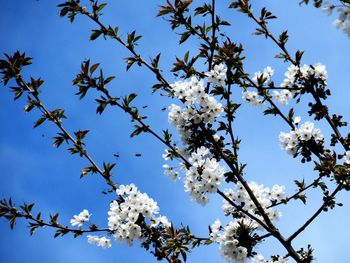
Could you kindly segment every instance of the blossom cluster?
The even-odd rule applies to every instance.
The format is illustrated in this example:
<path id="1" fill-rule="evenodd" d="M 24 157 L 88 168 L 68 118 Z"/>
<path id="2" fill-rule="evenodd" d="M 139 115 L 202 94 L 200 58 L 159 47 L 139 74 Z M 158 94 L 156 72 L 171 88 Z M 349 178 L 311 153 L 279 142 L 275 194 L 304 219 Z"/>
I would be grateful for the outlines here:
<path id="1" fill-rule="evenodd" d="M 220 184 L 223 182 L 225 170 L 219 163 L 216 159 L 212 157 L 208 148 L 202 146 L 192 153 L 189 159 L 191 166 L 190 168 L 183 167 L 186 173 L 186 177 L 184 183 L 185 191 L 189 193 L 191 197 L 199 203 L 205 205 L 209 200 L 206 194 L 216 192 Z"/>
<path id="2" fill-rule="evenodd" d="M 221 87 L 225 85 L 227 69 L 224 64 L 218 64 L 220 65 L 215 65 L 213 69 L 205 74 L 208 78 L 208 82 L 210 83 L 214 83 L 214 85 L 219 86 Z"/>
<path id="3" fill-rule="evenodd" d="M 80 227 L 86 222 L 88 222 L 91 216 L 91 215 L 87 209 L 85 209 L 77 215 L 74 215 L 70 222 L 72 226 L 76 226 Z M 104 236 L 100 237 L 101 236 L 91 235 L 87 235 L 88 241 L 88 243 L 93 244 L 99 246 L 103 248 L 109 248 L 111 247 L 111 243 L 110 239 L 109 239 Z"/>
<path id="4" fill-rule="evenodd" d="M 101 237 L 94 235 L 87 235 L 88 241 L 88 243 L 102 247 L 102 248 L 106 249 L 111 247 L 111 240 L 103 236 Z"/>
<path id="5" fill-rule="evenodd" d="M 334 21 L 334 26 L 339 29 L 342 29 L 345 34 L 349 37 L 350 37 L 350 6 L 347 6 L 346 5 L 339 7 L 337 10 L 339 14 L 338 18 Z M 323 6 L 324 12 L 325 10 L 328 14 L 330 16 L 335 8 L 335 6 L 331 4 L 326 4 Z"/>
<path id="6" fill-rule="evenodd" d="M 273 90 L 273 98 L 281 104 L 283 105 L 287 105 L 290 101 L 292 98 L 294 94 L 294 92 L 292 91 L 286 90 L 288 89 L 284 89 L 280 91 Z"/>
<path id="7" fill-rule="evenodd" d="M 302 85 L 297 83 L 297 80 L 302 79 L 307 79 L 311 77 L 315 78 L 320 79 L 326 83 L 328 76 L 327 69 L 326 71 L 326 66 L 320 63 L 311 66 L 309 66 L 305 64 L 301 67 L 296 66 L 294 65 L 290 65 L 287 70 L 285 74 L 285 78 L 281 85 L 281 87 L 292 88 L 298 87 L 299 89 Z"/>
<path id="8" fill-rule="evenodd" d="M 168 119 L 171 124 L 176 127 L 179 132 L 183 142 L 186 145 L 190 143 L 193 136 L 193 127 L 202 123 L 207 124 L 213 122 L 224 110 L 223 105 L 217 101 L 214 97 L 208 94 L 205 87 L 204 80 L 194 76 L 189 79 L 178 81 L 171 85 L 173 93 L 176 97 L 184 102 L 185 108 L 179 106 L 172 103 L 169 108 Z M 183 151 L 182 155 L 189 157 L 190 168 L 184 165 L 181 168 L 186 174 L 184 185 L 185 185 L 185 191 L 189 193 L 193 199 L 203 205 L 208 202 L 207 193 L 216 192 L 218 186 L 222 183 L 225 170 L 211 154 L 206 147 L 201 147 L 191 152 Z M 225 86 L 227 69 L 223 63 L 215 66 L 211 71 L 204 74 L 207 78 L 208 83 L 212 83 L 216 86 Z M 165 174 L 175 181 L 179 178 L 179 172 L 167 164 L 163 165 Z M 171 151 L 167 151 L 163 156 L 164 160 L 172 159 Z"/>
<path id="9" fill-rule="evenodd" d="M 251 189 L 267 215 L 272 221 L 276 221 L 281 217 L 281 213 L 277 210 L 269 208 L 274 201 L 278 201 L 282 200 L 285 196 L 285 187 L 276 184 L 272 188 L 264 187 L 264 185 L 260 185 L 255 182 L 249 182 L 249 188 Z M 224 191 L 225 195 L 233 202 L 240 206 L 244 209 L 251 214 L 256 215 L 259 219 L 258 211 L 254 203 L 251 199 L 249 195 L 240 182 L 236 186 L 236 191 L 230 188 Z M 226 215 L 229 215 L 235 212 L 236 209 L 227 201 L 225 199 L 223 202 L 223 210 Z M 260 228 L 260 226 L 256 224 L 255 228 Z"/>
<path id="10" fill-rule="evenodd" d="M 287 105 L 293 97 L 303 86 L 306 80 L 313 78 L 322 81 L 323 86 L 327 84 L 328 73 L 325 65 L 318 63 L 311 66 L 305 64 L 301 67 L 293 65 L 289 66 L 285 74 L 285 78 L 279 87 L 283 90 L 274 90 L 272 95 L 275 100 L 283 105 Z M 243 94 L 242 98 L 247 101 L 254 106 L 260 106 L 263 102 L 263 98 L 259 95 L 257 91 L 245 90 Z M 256 83 L 260 80 L 264 83 L 271 80 L 272 75 L 273 77 L 274 70 L 270 67 L 266 67 L 263 72 L 255 72 L 253 79 Z"/>
<path id="11" fill-rule="evenodd" d="M 133 241 L 142 238 L 142 230 L 139 222 L 145 223 L 149 228 L 160 226 L 165 227 L 169 227 L 172 225 L 165 216 L 159 216 L 159 208 L 156 202 L 145 193 L 141 193 L 133 183 L 129 185 L 120 185 L 116 191 L 120 198 L 111 202 L 109 211 L 108 212 L 108 223 L 109 231 L 112 233 L 116 240 L 125 241 L 130 247 L 133 243 Z M 105 236 L 87 235 L 88 243 L 96 245 L 105 248 L 111 248 L 111 240 Z M 87 210 L 83 210 L 79 215 L 74 217 L 71 221 L 72 225 L 81 224 L 87 221 L 90 216 Z"/>
<path id="12" fill-rule="evenodd" d="M 262 105 L 263 101 L 260 97 L 257 91 L 253 91 L 248 90 L 244 91 L 243 90 L 242 97 L 243 99 L 247 101 L 253 106 L 258 106 Z"/>
<path id="13" fill-rule="evenodd" d="M 268 67 L 264 68 L 263 72 L 259 71 L 254 73 L 253 80 L 253 81 L 257 83 L 261 80 L 264 82 L 269 82 L 274 73 L 274 71 L 270 66 L 266 66 Z"/>
<path id="14" fill-rule="evenodd" d="M 229 262 L 245 263 L 248 256 L 248 248 L 239 243 L 239 233 L 243 226 L 252 232 L 263 228 L 257 223 L 244 214 L 238 216 L 236 208 L 231 205 L 228 201 L 224 200 L 223 209 L 226 215 L 229 215 L 235 213 L 236 217 L 232 220 L 224 227 L 218 219 L 211 226 L 211 239 L 215 242 L 219 243 L 222 256 Z M 274 221 L 280 218 L 281 214 L 279 211 L 269 208 L 274 201 L 279 201 L 285 197 L 284 186 L 274 185 L 271 189 L 250 181 L 249 186 L 264 210 L 271 220 Z M 258 214 L 257 208 L 242 185 L 239 182 L 236 186 L 236 192 L 231 189 L 226 189 L 224 192 L 227 197 L 247 212 L 263 220 Z M 264 261 L 256 261 L 259 262 L 268 262 Z"/>
<path id="15" fill-rule="evenodd" d="M 223 111 L 223 106 L 216 99 L 205 92 L 204 82 L 196 77 L 192 77 L 190 80 L 178 81 L 171 85 L 175 96 L 184 101 L 186 106 L 183 110 L 180 106 L 174 104 L 170 104 L 168 118 L 169 122 L 176 127 L 185 143 L 187 142 L 191 135 L 191 131 L 190 127 L 194 124 L 198 124 L 202 122 L 207 123 L 213 122 Z"/>
<path id="16" fill-rule="evenodd" d="M 318 63 L 312 66 L 309 66 L 305 64 L 301 67 L 298 67 L 294 65 L 289 66 L 285 74 L 285 78 L 283 82 L 282 82 L 280 86 L 287 89 L 280 91 L 274 91 L 273 96 L 275 100 L 284 105 L 287 105 L 295 94 L 296 94 L 297 90 L 303 88 L 304 81 L 300 80 L 306 80 L 312 77 L 321 80 L 325 86 L 328 76 L 328 74 L 325 65 Z"/>
<path id="17" fill-rule="evenodd" d="M 157 216 L 159 212 L 159 208 L 156 202 L 145 193 L 141 193 L 134 184 L 126 185 L 127 186 L 122 185 L 116 190 L 118 195 L 122 197 L 120 200 L 114 200 L 110 205 L 110 209 L 108 213 L 108 223 L 109 229 L 117 240 L 125 241 L 130 247 L 133 243 L 133 241 L 142 237 L 141 227 L 136 223 L 141 216 L 143 220 L 150 219 L 150 227 L 155 227 L 161 224 L 168 227 L 170 224 L 166 217 L 162 216 Z"/>
<path id="18" fill-rule="evenodd" d="M 223 106 L 214 97 L 207 94 L 205 89 L 204 80 L 194 76 L 189 79 L 178 81 L 171 85 L 174 95 L 185 103 L 186 107 L 183 109 L 179 106 L 174 104 L 170 104 L 168 118 L 169 122 L 176 127 L 185 143 L 186 143 L 191 135 L 190 127 L 194 124 L 213 122 L 223 111 Z M 214 69 L 204 74 L 208 77 L 208 83 L 213 83 L 217 86 L 224 86 L 226 79 L 226 70 L 224 64 L 214 65 Z"/>
<path id="19" fill-rule="evenodd" d="M 81 227 L 84 223 L 89 221 L 91 215 L 88 210 L 85 209 L 77 215 L 75 215 L 74 214 L 73 219 L 70 220 L 70 222 L 72 226 L 76 226 Z"/>
<path id="20" fill-rule="evenodd" d="M 287 133 L 285 132 L 281 132 L 279 136 L 279 139 L 281 147 L 284 150 L 289 154 L 293 155 L 297 153 L 298 147 L 300 141 L 305 142 L 303 141 L 308 141 L 312 139 L 316 141 L 317 142 L 321 142 L 325 139 L 320 129 L 314 127 L 314 123 L 307 121 L 298 129 L 293 130 Z"/>
<path id="21" fill-rule="evenodd" d="M 258 106 L 262 105 L 263 101 L 263 99 L 259 96 L 258 92 L 249 90 L 246 90 L 242 92 L 242 99 L 246 100 L 247 101 L 252 105 L 254 106 Z M 270 80 L 274 73 L 274 70 L 269 66 L 262 71 L 264 72 L 259 71 L 254 73 L 253 81 L 257 83 L 260 81 L 263 83 L 270 81 Z"/>
<path id="22" fill-rule="evenodd" d="M 179 172 L 172 167 L 167 164 L 164 164 L 163 166 L 164 170 L 164 174 L 170 177 L 172 179 L 170 180 L 177 181 L 179 178 L 180 180 L 179 173 Z"/>
<path id="23" fill-rule="evenodd" d="M 223 257 L 229 262 L 233 262 L 237 263 L 242 262 L 242 263 L 246 262 L 246 259 L 248 255 L 248 251 L 246 247 L 239 245 L 238 239 L 236 239 L 235 235 L 237 231 L 240 227 L 239 219 L 234 219 L 227 225 L 223 228 L 220 221 L 216 220 L 212 226 L 211 224 L 211 239 L 216 242 L 220 244 L 220 252 Z"/>

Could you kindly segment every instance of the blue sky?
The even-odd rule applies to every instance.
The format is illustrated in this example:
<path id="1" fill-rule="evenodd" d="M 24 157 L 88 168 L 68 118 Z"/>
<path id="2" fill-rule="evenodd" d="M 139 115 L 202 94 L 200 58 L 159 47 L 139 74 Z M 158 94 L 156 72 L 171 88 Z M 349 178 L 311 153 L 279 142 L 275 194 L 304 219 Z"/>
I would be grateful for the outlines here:
<path id="1" fill-rule="evenodd" d="M 203 208 L 189 200 L 180 182 L 174 184 L 162 174 L 162 154 L 165 148 L 151 136 L 142 135 L 133 140 L 128 137 L 133 128 L 127 116 L 116 109 L 108 109 L 102 117 L 95 114 L 94 93 L 82 101 L 73 95 L 76 91 L 70 82 L 79 71 L 80 63 L 88 58 L 95 62 L 101 62 L 106 75 L 117 75 L 116 79 L 110 87 L 112 94 L 116 96 L 136 92 L 141 96 L 134 101 L 139 105 L 150 105 L 143 112 L 151 117 L 147 121 L 159 131 L 168 127 L 166 113 L 159 110 L 169 105 L 169 101 L 158 95 L 151 95 L 151 87 L 155 82 L 154 76 L 144 69 L 136 67 L 126 73 L 123 58 L 129 53 L 112 41 L 98 40 L 94 42 L 88 41 L 90 29 L 96 28 L 92 23 L 80 17 L 72 25 L 68 20 L 59 18 L 56 1 L 34 0 L 22 0 L 12 1 L 0 0 L 0 32 L 1 38 L 0 51 L 8 54 L 20 49 L 35 59 L 24 74 L 42 78 L 46 81 L 42 91 L 42 99 L 50 109 L 64 108 L 69 119 L 63 123 L 68 130 L 87 129 L 91 131 L 86 142 L 88 150 L 97 162 L 112 161 L 114 152 L 120 154 L 115 171 L 117 182 L 125 184 L 133 182 L 158 202 L 162 213 L 170 218 L 178 227 L 181 223 L 190 225 L 195 234 L 206 235 L 208 226 L 217 218 L 222 218 L 220 198 L 213 197 L 209 205 Z M 101 226 L 105 225 L 109 203 L 113 196 L 100 194 L 105 188 L 103 181 L 96 176 L 79 179 L 81 169 L 87 165 L 86 161 L 68 153 L 64 146 L 57 150 L 52 147 L 52 138 L 57 130 L 51 125 L 45 124 L 36 129 L 31 128 L 39 113 L 23 113 L 24 100 L 14 103 L 12 94 L 7 89 L 0 87 L 0 120 L 2 127 L 0 134 L 0 164 L 1 176 L 0 193 L 5 196 L 12 196 L 19 204 L 23 201 L 36 202 L 36 208 L 44 213 L 61 212 L 61 223 L 68 223 L 71 217 L 86 207 L 92 214 L 92 220 Z M 295 0 L 251 1 L 256 10 L 264 5 L 280 18 L 270 24 L 274 33 L 289 29 L 290 39 L 288 46 L 291 51 L 305 50 L 304 63 L 309 64 L 320 62 L 326 64 L 329 74 L 329 83 L 333 94 L 329 101 L 330 111 L 350 117 L 348 102 L 350 94 L 348 86 L 350 47 L 349 39 L 331 25 L 334 19 L 311 7 L 300 7 Z M 74 239 L 70 236 L 54 239 L 52 230 L 40 229 L 32 238 L 23 221 L 12 232 L 4 221 L 0 221 L 0 261 L 9 263 L 46 261 L 54 263 L 67 262 L 155 262 L 154 257 L 137 246 L 131 248 L 114 242 L 111 249 L 105 250 L 89 245 L 84 238 Z M 246 178 L 271 186 L 275 183 L 287 185 L 287 193 L 293 193 L 294 188 L 291 182 L 297 178 L 309 181 L 316 176 L 311 165 L 303 165 L 280 150 L 278 139 L 279 132 L 289 129 L 280 119 L 262 116 L 261 110 L 244 104 L 240 110 L 235 125 L 236 132 L 242 140 L 240 160 L 248 163 Z M 155 17 L 160 0 L 154 1 L 129 0 L 129 1 L 110 1 L 103 18 L 109 24 L 118 25 L 123 35 L 135 29 L 143 35 L 138 48 L 146 59 L 162 51 L 161 66 L 170 82 L 176 80 L 168 72 L 176 54 L 181 57 L 187 50 L 195 51 L 199 44 L 194 40 L 182 46 L 178 46 L 178 36 L 170 31 L 166 21 Z M 346 262 L 349 230 L 346 225 L 350 214 L 347 193 L 339 195 L 339 201 L 345 201 L 344 207 L 322 215 L 296 242 L 298 246 L 314 245 L 317 263 Z M 244 16 L 225 9 L 228 1 L 222 1 L 218 7 L 219 12 L 234 25 L 226 32 L 245 46 L 246 68 L 251 74 L 269 65 L 276 70 L 275 81 L 282 81 L 284 72 L 288 66 L 272 57 L 279 51 L 272 43 L 260 37 L 251 36 L 256 26 Z M 306 208 L 298 202 L 282 209 L 284 215 L 278 225 L 287 236 L 320 206 L 321 198 L 316 192 Z M 189 262 L 223 262 L 214 246 L 197 249 L 189 258 Z M 258 249 L 266 255 L 283 250 L 275 241 L 268 241 Z M 301 104 L 296 111 L 305 121 L 309 119 Z M 329 134 L 329 129 L 325 123 L 321 122 L 316 124 L 325 134 Z M 236 89 L 233 98 L 241 103 L 241 91 Z M 135 157 L 135 153 L 142 153 L 142 158 Z"/>

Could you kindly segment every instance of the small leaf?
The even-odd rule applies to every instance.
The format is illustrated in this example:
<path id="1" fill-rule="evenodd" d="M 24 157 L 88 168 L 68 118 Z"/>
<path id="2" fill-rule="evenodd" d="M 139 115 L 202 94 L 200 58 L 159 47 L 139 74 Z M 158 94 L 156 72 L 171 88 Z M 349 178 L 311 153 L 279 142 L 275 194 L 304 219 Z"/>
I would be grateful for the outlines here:
<path id="1" fill-rule="evenodd" d="M 92 41 L 98 38 L 102 33 L 102 31 L 100 30 L 92 30 L 92 34 L 90 36 L 90 40 Z"/>
<path id="2" fill-rule="evenodd" d="M 135 93 L 131 93 L 128 97 L 127 101 L 128 103 L 126 104 L 130 104 L 137 96 L 137 94 Z"/>
<path id="3" fill-rule="evenodd" d="M 184 32 L 182 35 L 181 33 L 181 37 L 179 43 L 180 44 L 184 43 L 190 36 L 192 34 L 188 31 Z"/>
<path id="4" fill-rule="evenodd" d="M 107 5 L 107 3 L 101 3 L 103 4 L 99 5 L 98 10 L 99 12 L 103 10 L 102 9 L 106 7 Z"/>
<path id="5" fill-rule="evenodd" d="M 95 64 L 90 67 L 90 74 L 94 74 L 92 73 L 98 68 L 100 64 L 98 63 Z"/>
<path id="6" fill-rule="evenodd" d="M 39 126 L 44 122 L 45 122 L 47 118 L 44 116 L 42 117 L 41 117 L 35 122 L 34 127 L 35 128 Z"/>

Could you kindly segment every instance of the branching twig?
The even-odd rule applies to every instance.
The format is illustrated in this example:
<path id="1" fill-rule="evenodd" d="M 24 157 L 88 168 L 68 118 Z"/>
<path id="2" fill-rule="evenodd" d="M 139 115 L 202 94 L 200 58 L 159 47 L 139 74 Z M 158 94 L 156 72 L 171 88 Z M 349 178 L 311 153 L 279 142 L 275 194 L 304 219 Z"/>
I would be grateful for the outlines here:
<path id="1" fill-rule="evenodd" d="M 106 181 L 112 188 L 114 190 L 116 190 L 116 186 L 114 182 L 106 175 L 87 152 L 86 150 L 82 148 L 82 145 L 77 142 L 74 138 L 63 126 L 60 120 L 49 111 L 42 102 L 39 97 L 38 93 L 32 90 L 22 78 L 21 76 L 18 76 L 17 79 L 23 86 L 28 92 L 28 93 L 34 97 L 38 104 L 39 109 L 41 110 L 43 114 L 48 117 L 50 121 L 54 123 L 65 135 L 74 145 L 80 152 L 80 154 L 86 158 L 95 169 Z"/>

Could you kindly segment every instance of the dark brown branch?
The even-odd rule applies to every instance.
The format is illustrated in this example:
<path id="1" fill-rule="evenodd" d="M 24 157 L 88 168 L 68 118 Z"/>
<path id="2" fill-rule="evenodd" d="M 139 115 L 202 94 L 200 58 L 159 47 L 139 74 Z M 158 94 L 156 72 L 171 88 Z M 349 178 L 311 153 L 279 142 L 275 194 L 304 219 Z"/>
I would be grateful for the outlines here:
<path id="1" fill-rule="evenodd" d="M 295 232 L 286 240 L 289 242 L 290 242 L 294 239 L 302 232 L 316 219 L 319 214 L 321 214 L 328 205 L 325 201 L 320 207 L 305 223 Z M 330 196 L 332 199 L 342 188 L 342 186 L 340 185 L 339 184 Z"/>
<path id="2" fill-rule="evenodd" d="M 12 213 L 15 212 L 16 217 L 21 217 L 26 218 L 26 219 L 36 223 L 38 227 L 42 227 L 45 226 L 62 230 L 68 233 L 68 232 L 78 234 L 89 233 L 100 232 L 104 232 L 111 233 L 111 232 L 108 228 L 104 228 L 98 229 L 100 228 L 82 229 L 75 229 L 64 226 L 56 222 L 49 223 L 42 220 L 43 219 L 38 219 L 34 217 L 31 213 L 26 213 L 20 212 L 16 209 L 15 211 L 13 207 L 11 210 Z"/>
<path id="3" fill-rule="evenodd" d="M 114 182 L 107 176 L 104 173 L 101 169 L 87 152 L 86 150 L 82 148 L 82 145 L 78 144 L 78 143 L 73 137 L 63 126 L 61 122 L 57 117 L 52 115 L 51 113 L 45 106 L 40 99 L 38 93 L 33 91 L 26 83 L 22 78 L 21 76 L 18 76 L 17 79 L 23 86 L 35 99 L 38 103 L 38 106 L 41 111 L 47 116 L 48 116 L 50 121 L 54 123 L 65 135 L 79 150 L 81 155 L 85 157 L 95 169 L 106 181 L 112 188 L 114 190 L 116 190 L 116 186 Z"/>
<path id="4" fill-rule="evenodd" d="M 109 36 L 114 39 L 127 49 L 133 54 L 135 58 L 138 58 L 138 62 L 144 65 L 156 75 L 157 79 L 161 81 L 165 86 L 164 90 L 172 94 L 170 85 L 165 78 L 161 74 L 159 69 L 152 66 L 145 60 L 135 51 L 134 47 L 129 45 L 122 40 L 118 35 L 116 35 L 114 31 L 109 30 L 100 22 L 98 18 L 89 13 L 85 11 L 82 11 L 82 14 L 85 15 L 91 19 L 100 26 L 100 27 L 104 34 Z"/>
<path id="5" fill-rule="evenodd" d="M 255 221 L 268 231 L 271 232 L 273 231 L 263 222 L 258 218 L 252 214 L 242 208 L 234 203 L 234 202 L 221 191 L 218 188 L 217 193 L 221 196 L 231 205 L 236 209 Z"/>
<path id="6" fill-rule="evenodd" d="M 324 176 L 322 175 L 321 175 L 311 183 L 305 187 L 301 189 L 294 194 L 284 199 L 283 200 L 273 204 L 266 208 L 270 208 L 275 207 L 282 204 L 286 204 L 291 200 L 297 198 L 300 194 L 304 192 L 310 188 L 318 184 L 318 183 L 321 179 Z"/>

